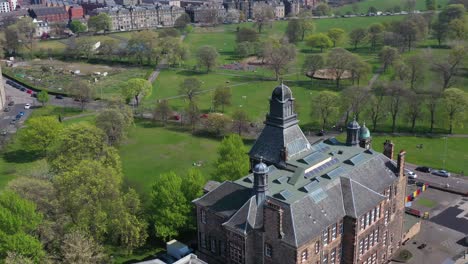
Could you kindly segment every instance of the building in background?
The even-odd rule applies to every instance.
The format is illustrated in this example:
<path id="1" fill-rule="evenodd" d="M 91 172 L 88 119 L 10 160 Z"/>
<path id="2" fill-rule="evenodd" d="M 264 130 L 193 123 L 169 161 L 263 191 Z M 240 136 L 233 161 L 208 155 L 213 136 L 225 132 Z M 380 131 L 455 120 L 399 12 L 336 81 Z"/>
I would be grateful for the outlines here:
<path id="1" fill-rule="evenodd" d="M 214 24 L 218 24 L 223 22 L 226 15 L 226 10 L 222 4 L 213 2 L 214 3 L 205 3 L 201 5 L 197 5 L 193 4 L 186 6 L 185 10 L 191 19 L 192 23 Z"/>
<path id="2" fill-rule="evenodd" d="M 48 22 L 46 21 L 39 20 L 35 19 L 33 19 L 33 22 L 36 27 L 35 32 L 35 34 L 34 34 L 36 38 L 47 38 L 49 35 L 51 30 Z"/>
<path id="3" fill-rule="evenodd" d="M 1 67 L 0 65 L 0 107 L 3 111 L 3 109 L 7 104 L 6 100 L 5 87 L 4 78 L 3 80 Z"/>
<path id="4" fill-rule="evenodd" d="M 211 264 L 229 264 L 233 263 L 252 264 L 335 263 L 358 264 L 386 263 L 400 246 L 403 236 L 404 201 L 407 181 L 404 171 L 405 152 L 399 153 L 397 162 L 393 161 L 393 145 L 387 146 L 386 155 L 365 147 L 371 137 L 368 129 L 359 125 L 355 120 L 348 124 L 346 142 L 342 143 L 334 138 L 323 140 L 310 144 L 299 127 L 291 90 L 282 84 L 273 90 L 270 101 L 270 110 L 266 117 L 265 126 L 249 153 L 253 173 L 235 181 L 226 181 L 193 202 L 197 208 L 198 245 L 200 258 Z"/>
<path id="5" fill-rule="evenodd" d="M 38 6 L 31 6 L 28 10 L 29 15 L 34 19 L 50 22 L 68 22 L 69 20 L 69 15 L 65 7 L 58 7 Z"/>

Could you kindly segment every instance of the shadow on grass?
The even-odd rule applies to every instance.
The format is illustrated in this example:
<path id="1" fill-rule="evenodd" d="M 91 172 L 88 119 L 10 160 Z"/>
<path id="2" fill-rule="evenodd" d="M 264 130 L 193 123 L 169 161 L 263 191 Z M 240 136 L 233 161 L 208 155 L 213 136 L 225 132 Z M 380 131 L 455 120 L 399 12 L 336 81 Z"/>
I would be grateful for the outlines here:
<path id="1" fill-rule="evenodd" d="M 21 150 L 16 150 L 5 152 L 3 155 L 4 160 L 11 163 L 28 163 L 32 162 L 41 158 L 41 153 L 37 152 L 31 152 L 24 150 L 19 149 Z"/>

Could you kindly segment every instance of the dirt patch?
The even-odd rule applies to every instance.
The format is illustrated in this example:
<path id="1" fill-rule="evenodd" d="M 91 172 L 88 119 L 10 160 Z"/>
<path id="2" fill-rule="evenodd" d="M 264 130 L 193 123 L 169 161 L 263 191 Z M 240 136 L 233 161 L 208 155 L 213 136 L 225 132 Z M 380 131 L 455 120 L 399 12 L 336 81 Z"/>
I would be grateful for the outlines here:
<path id="1" fill-rule="evenodd" d="M 241 61 L 243 63 L 251 65 L 264 65 L 264 61 L 256 56 L 253 56 L 246 58 Z"/>
<path id="2" fill-rule="evenodd" d="M 321 69 L 316 71 L 313 76 L 311 76 L 312 74 L 311 72 L 307 72 L 306 76 L 307 76 L 310 78 L 325 80 L 336 80 L 336 70 L 331 68 L 327 68 L 325 69 Z M 346 70 L 345 70 L 343 74 L 341 75 L 341 79 L 348 79 L 352 76 L 350 71 Z"/>

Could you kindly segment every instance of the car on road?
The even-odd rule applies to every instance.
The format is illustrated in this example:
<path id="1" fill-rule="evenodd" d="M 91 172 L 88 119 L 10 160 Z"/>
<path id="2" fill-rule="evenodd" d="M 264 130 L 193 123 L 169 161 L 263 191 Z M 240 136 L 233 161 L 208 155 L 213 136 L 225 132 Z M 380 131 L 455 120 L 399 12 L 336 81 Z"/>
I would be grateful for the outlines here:
<path id="1" fill-rule="evenodd" d="M 8 112 L 12 109 L 9 107 L 5 107 L 4 110 L 4 112 Z"/>
<path id="2" fill-rule="evenodd" d="M 450 173 L 444 170 L 436 170 L 432 172 L 432 174 L 443 177 L 449 177 L 450 175 Z"/>
<path id="3" fill-rule="evenodd" d="M 24 92 L 25 90 L 26 92 L 26 88 L 22 87 L 19 89 Z"/>
<path id="4" fill-rule="evenodd" d="M 16 123 L 16 119 L 12 119 L 10 122 L 10 124 L 15 124 Z"/>
<path id="5" fill-rule="evenodd" d="M 18 115 L 23 116 L 24 116 L 25 113 L 22 111 L 18 113 Z"/>
<path id="6" fill-rule="evenodd" d="M 8 135 L 7 134 L 7 130 L 3 129 L 0 133 L 2 136 Z"/>
<path id="7" fill-rule="evenodd" d="M 419 166 L 421 167 L 417 167 L 416 170 L 419 171 L 427 173 L 429 173 L 433 170 L 431 168 L 424 166 Z"/>
<path id="8" fill-rule="evenodd" d="M 15 118 L 17 120 L 21 119 L 22 115 L 18 114 L 17 114 Z"/>
<path id="9" fill-rule="evenodd" d="M 407 169 L 406 173 L 408 177 L 408 178 L 412 179 L 416 179 L 417 178 L 417 174 L 415 172 L 408 170 Z"/>
<path id="10" fill-rule="evenodd" d="M 63 96 L 61 95 L 56 95 L 55 98 L 58 99 L 63 99 Z"/>
<path id="11" fill-rule="evenodd" d="M 30 109 L 31 106 L 28 102 L 24 107 L 24 109 Z"/>
<path id="12" fill-rule="evenodd" d="M 26 94 L 32 94 L 33 92 L 33 91 L 28 89 L 26 92 L 28 93 Z"/>
<path id="13" fill-rule="evenodd" d="M 8 106 L 13 106 L 14 105 L 14 101 L 9 101 Z"/>

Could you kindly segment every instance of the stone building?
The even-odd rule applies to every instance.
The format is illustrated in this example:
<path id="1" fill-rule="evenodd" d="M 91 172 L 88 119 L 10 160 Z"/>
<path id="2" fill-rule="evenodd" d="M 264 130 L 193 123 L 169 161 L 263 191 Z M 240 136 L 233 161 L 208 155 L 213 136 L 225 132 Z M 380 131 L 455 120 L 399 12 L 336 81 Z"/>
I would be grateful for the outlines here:
<path id="1" fill-rule="evenodd" d="M 201 5 L 189 5 L 185 7 L 186 12 L 190 17 L 192 22 L 195 23 L 217 24 L 223 22 L 226 15 L 226 10 L 221 3 L 205 3 Z"/>
<path id="2" fill-rule="evenodd" d="M 401 151 L 396 162 L 384 155 L 373 150 L 369 144 L 368 149 L 360 147 L 359 143 L 370 143 L 370 134 L 365 126 L 361 127 L 354 119 L 347 127 L 347 139 L 344 144 L 333 137 L 310 144 L 299 127 L 291 90 L 282 84 L 273 90 L 270 102 L 270 110 L 266 117 L 265 127 L 249 153 L 253 173 L 235 181 L 226 181 L 218 186 L 212 184 L 213 189 L 194 201 L 197 209 L 198 249 L 197 255 L 209 263 L 264 264 L 320 263 L 324 264 L 349 263 L 370 264 L 386 262 L 401 244 L 403 232 L 404 199 L 407 179 L 404 173 L 405 152 Z"/>

